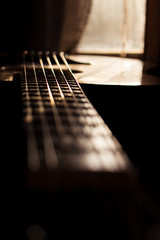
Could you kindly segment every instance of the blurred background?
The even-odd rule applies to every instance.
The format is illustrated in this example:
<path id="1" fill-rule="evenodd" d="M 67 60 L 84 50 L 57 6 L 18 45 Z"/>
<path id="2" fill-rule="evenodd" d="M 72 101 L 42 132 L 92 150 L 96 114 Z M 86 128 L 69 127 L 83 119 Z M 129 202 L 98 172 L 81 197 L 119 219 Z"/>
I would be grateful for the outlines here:
<path id="1" fill-rule="evenodd" d="M 146 9 L 146 0 L 111 0 L 92 0 L 92 6 L 87 26 L 78 47 L 78 51 L 89 53 L 119 53 L 125 51 L 128 53 L 143 53 L 144 49 L 144 35 L 145 31 Z"/>
<path id="2" fill-rule="evenodd" d="M 87 53 L 119 53 L 125 51 L 135 53 L 142 53 L 144 49 L 145 15 L 146 17 L 146 0 L 92 0 L 32 0 L 24 1 L 16 0 L 14 1 L 3 1 L 1 4 L 1 12 L 0 17 L 1 27 L 0 52 L 14 52 L 26 49 L 43 50 L 54 50 L 58 51 L 62 50 L 68 52 L 72 51 Z"/>

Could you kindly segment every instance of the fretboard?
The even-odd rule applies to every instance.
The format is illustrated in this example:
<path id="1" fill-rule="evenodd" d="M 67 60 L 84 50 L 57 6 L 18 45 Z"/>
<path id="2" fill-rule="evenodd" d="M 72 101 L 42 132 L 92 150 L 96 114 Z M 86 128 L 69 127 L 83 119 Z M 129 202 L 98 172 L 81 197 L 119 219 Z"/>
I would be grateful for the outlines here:
<path id="1" fill-rule="evenodd" d="M 23 123 L 27 138 L 27 165 L 28 169 L 31 173 L 48 172 L 54 172 L 67 170 L 72 171 L 89 171 L 94 172 L 101 171 L 116 172 L 127 171 L 130 167 L 129 161 L 122 148 L 102 119 L 96 111 L 85 95 L 79 84 L 76 80 L 63 53 L 57 54 L 48 52 L 44 53 L 25 52 L 23 55 L 23 73 L 21 85 L 22 89 L 23 115 Z"/>

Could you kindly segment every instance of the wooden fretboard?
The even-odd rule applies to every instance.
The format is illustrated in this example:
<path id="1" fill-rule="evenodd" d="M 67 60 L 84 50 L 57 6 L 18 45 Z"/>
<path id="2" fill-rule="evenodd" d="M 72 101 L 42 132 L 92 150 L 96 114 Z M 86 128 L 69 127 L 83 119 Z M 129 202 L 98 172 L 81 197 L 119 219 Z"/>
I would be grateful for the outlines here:
<path id="1" fill-rule="evenodd" d="M 58 54 L 49 52 L 44 53 L 40 52 L 24 52 L 23 57 L 23 63 L 24 67 L 22 75 L 22 80 L 21 84 L 22 88 L 23 114 L 23 123 L 27 137 L 27 159 L 28 171 L 35 176 L 41 173 L 50 173 L 64 171 L 79 172 L 83 171 L 92 172 L 127 172 L 130 168 L 130 163 L 126 155 L 117 141 L 89 101 L 75 78 L 63 53 Z"/>

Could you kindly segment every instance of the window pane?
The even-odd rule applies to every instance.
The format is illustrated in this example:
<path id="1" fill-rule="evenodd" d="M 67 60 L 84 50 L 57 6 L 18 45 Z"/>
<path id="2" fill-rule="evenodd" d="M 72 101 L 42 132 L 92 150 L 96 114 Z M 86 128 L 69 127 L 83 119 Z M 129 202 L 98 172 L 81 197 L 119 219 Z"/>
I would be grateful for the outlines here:
<path id="1" fill-rule="evenodd" d="M 145 18 L 146 4 L 146 0 L 93 0 L 92 8 L 88 22 L 88 24 L 78 47 L 79 51 L 94 52 L 121 52 L 125 50 L 127 52 L 138 53 L 142 53 L 144 48 L 144 40 Z"/>

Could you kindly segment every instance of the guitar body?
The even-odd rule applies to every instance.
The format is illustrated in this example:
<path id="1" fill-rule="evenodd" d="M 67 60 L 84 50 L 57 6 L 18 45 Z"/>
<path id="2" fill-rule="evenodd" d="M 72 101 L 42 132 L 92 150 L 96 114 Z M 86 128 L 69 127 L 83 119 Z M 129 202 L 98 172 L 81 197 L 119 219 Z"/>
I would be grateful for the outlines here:
<path id="1" fill-rule="evenodd" d="M 120 236 L 124 239 L 143 239 L 145 228 L 141 206 L 138 201 L 141 186 L 135 166 L 129 158 L 120 144 L 98 113 L 102 114 L 96 99 L 101 97 L 101 89 L 97 88 L 97 96 L 94 87 L 82 85 L 84 92 L 77 80 L 82 72 L 82 68 L 89 69 L 90 65 L 79 62 L 73 58 L 67 57 L 62 53 L 58 55 L 50 52 L 45 53 L 25 52 L 17 58 L 17 64 L 3 66 L 1 69 L 0 94 L 2 105 L 2 116 L 0 120 L 1 125 L 1 147 L 4 158 L 2 165 L 3 188 L 2 193 L 4 212 L 4 231 L 8 240 L 12 235 L 19 239 L 61 239 L 64 235 L 72 239 L 96 237 L 101 239 L 105 236 L 111 239 L 116 239 Z M 103 117 L 113 127 L 117 120 L 111 121 L 107 114 Z M 89 90 L 91 87 L 94 98 Z M 91 102 L 97 107 L 96 111 Z M 116 128 L 112 128 L 117 135 Z M 91 103 L 86 96 L 90 97 Z M 105 104 L 110 105 L 108 100 Z"/>

